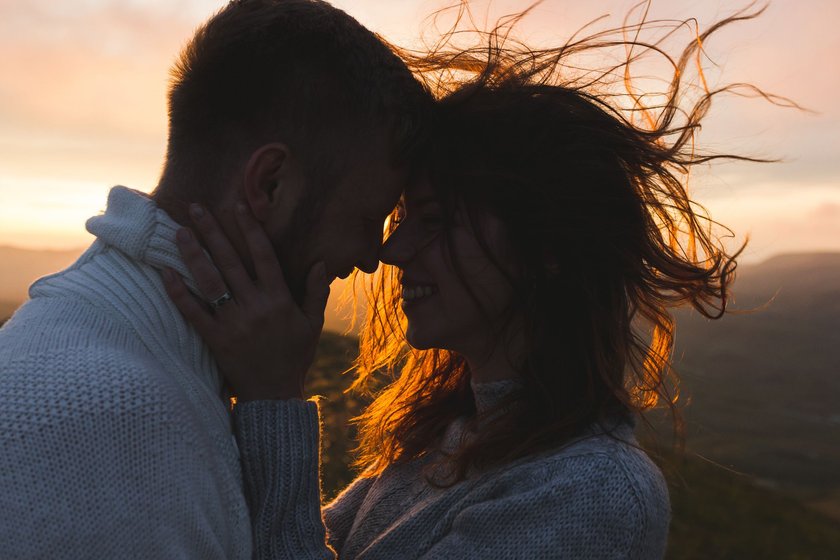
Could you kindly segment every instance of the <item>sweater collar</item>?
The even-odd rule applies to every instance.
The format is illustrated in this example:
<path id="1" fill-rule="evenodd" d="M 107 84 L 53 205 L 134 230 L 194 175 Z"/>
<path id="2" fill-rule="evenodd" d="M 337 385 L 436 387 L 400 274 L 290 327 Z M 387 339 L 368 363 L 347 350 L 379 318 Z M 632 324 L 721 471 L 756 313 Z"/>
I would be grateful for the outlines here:
<path id="1" fill-rule="evenodd" d="M 470 382 L 475 401 L 476 411 L 479 415 L 486 413 L 499 404 L 514 392 L 522 387 L 522 380 L 514 379 L 504 379 L 500 380 L 485 382 L 480 382 L 473 380 Z"/>
<path id="2" fill-rule="evenodd" d="M 523 387 L 522 379 L 505 379 L 491 382 L 481 382 L 471 381 L 471 386 L 475 400 L 476 410 L 479 415 L 486 414 L 489 410 L 493 416 L 516 405 L 516 401 L 496 413 L 492 413 L 493 408 L 515 392 Z M 617 433 L 625 439 L 628 433 L 631 437 L 636 424 L 636 418 L 630 414 L 625 416 L 615 417 L 601 423 L 595 423 L 586 431 L 586 435 L 598 435 L 606 433 Z"/>
<path id="3" fill-rule="evenodd" d="M 109 193 L 107 209 L 104 214 L 90 218 L 86 224 L 88 231 L 97 237 L 94 253 L 104 250 L 114 249 L 139 268 L 117 266 L 115 275 L 91 277 L 88 281 L 109 284 L 96 292 L 98 297 L 108 294 L 109 301 L 127 320 L 140 338 L 157 353 L 186 365 L 192 377 L 208 388 L 217 400 L 222 394 L 222 379 L 211 353 L 199 334 L 183 318 L 166 293 L 159 272 L 168 266 L 180 274 L 190 290 L 201 297 L 193 278 L 182 259 L 175 243 L 175 235 L 180 226 L 145 193 L 117 185 Z"/>
<path id="4" fill-rule="evenodd" d="M 179 273 L 193 294 L 199 294 L 194 279 L 181 258 L 175 242 L 175 235 L 180 226 L 145 193 L 122 186 L 115 186 L 110 191 L 105 213 L 88 219 L 86 226 L 87 230 L 103 243 L 117 249 L 136 261 L 147 264 L 158 270 L 168 267 Z"/>
<path id="5" fill-rule="evenodd" d="M 175 243 L 175 235 L 180 226 L 147 195 L 118 185 L 110 190 L 106 212 L 87 221 L 87 230 L 98 238 L 86 257 L 82 256 L 80 265 L 69 273 L 80 275 L 66 283 L 79 290 L 88 290 L 87 294 L 123 320 L 183 389 L 186 396 L 212 427 L 209 433 L 232 473 L 239 473 L 239 460 L 235 445 L 231 445 L 230 420 L 221 374 L 211 352 L 199 334 L 181 315 L 165 291 L 159 271 L 168 266 L 180 274 L 192 292 L 198 294 L 193 278 L 183 261 Z"/>

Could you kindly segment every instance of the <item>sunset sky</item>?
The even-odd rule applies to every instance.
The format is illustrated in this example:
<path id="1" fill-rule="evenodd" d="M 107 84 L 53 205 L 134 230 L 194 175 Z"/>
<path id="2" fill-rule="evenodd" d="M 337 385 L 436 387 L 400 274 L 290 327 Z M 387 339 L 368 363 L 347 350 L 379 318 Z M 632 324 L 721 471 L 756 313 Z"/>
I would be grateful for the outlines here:
<path id="1" fill-rule="evenodd" d="M 83 230 L 86 218 L 102 210 L 109 187 L 118 183 L 149 192 L 157 183 L 166 141 L 165 96 L 169 66 L 192 30 L 225 2 L 208 0 L 0 0 L 0 244 L 32 248 L 66 248 L 86 246 L 92 238 Z M 700 147 L 784 160 L 774 164 L 721 164 L 697 174 L 692 193 L 720 221 L 732 227 L 740 238 L 752 236 L 746 260 L 755 261 L 783 251 L 840 250 L 840 72 L 836 71 L 840 47 L 840 3 L 835 0 L 774 0 L 761 18 L 726 29 L 708 45 L 708 73 L 714 83 L 747 82 L 796 100 L 814 113 L 779 108 L 757 99 L 734 99 L 715 104 L 699 139 Z M 561 44 L 579 27 L 601 15 L 611 14 L 599 27 L 617 25 L 635 1 L 614 0 L 593 1 L 547 0 L 522 24 L 519 35 L 533 45 Z M 437 0 L 338 0 L 333 3 L 394 42 L 404 45 L 416 44 L 425 16 L 448 3 Z M 697 18 L 701 27 L 732 13 L 745 3 L 719 0 L 658 0 L 653 3 L 652 17 Z M 490 19 L 525 8 L 530 2 L 496 1 L 490 6 Z M 474 2 L 479 9 L 488 2 Z"/>

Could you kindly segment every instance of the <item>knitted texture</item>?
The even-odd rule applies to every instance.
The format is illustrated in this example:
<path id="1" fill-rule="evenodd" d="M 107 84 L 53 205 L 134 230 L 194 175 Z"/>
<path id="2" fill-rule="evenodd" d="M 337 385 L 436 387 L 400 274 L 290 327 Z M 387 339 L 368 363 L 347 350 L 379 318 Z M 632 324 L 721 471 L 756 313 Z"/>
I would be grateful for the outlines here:
<path id="1" fill-rule="evenodd" d="M 572 443 L 484 472 L 474 472 L 465 480 L 445 489 L 426 483 L 424 467 L 439 457 L 432 456 L 389 467 L 378 477 L 359 477 L 323 510 L 318 497 L 318 409 L 313 401 L 288 400 L 241 403 L 233 413 L 242 456 L 245 490 L 252 513 L 257 558 L 370 560 L 419 559 L 618 559 L 652 560 L 664 556 L 670 513 L 667 487 L 659 470 L 638 447 L 629 424 L 619 424 L 611 437 L 595 427 Z M 479 413 L 486 411 L 517 385 L 515 381 L 472 384 Z M 441 448 L 452 448 L 468 436 L 465 420 L 457 420 L 448 429 Z"/>
<path id="2" fill-rule="evenodd" d="M 5 559 L 42 558 L 150 558 L 243 559 L 252 557 L 251 529 L 242 483 L 237 449 L 215 362 L 196 332 L 186 324 L 166 294 L 158 273 L 165 265 L 176 269 L 194 286 L 173 242 L 177 225 L 144 194 L 116 186 L 110 193 L 107 212 L 88 221 L 88 230 L 99 238 L 68 270 L 38 280 L 30 290 L 30 298 L 0 331 L 0 557 Z"/>

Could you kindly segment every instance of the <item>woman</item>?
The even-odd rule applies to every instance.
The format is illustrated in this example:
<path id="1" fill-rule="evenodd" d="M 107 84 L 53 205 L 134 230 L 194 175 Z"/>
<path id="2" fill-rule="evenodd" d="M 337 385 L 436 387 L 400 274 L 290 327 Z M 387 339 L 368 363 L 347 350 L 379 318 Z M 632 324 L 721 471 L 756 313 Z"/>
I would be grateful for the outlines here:
<path id="1" fill-rule="evenodd" d="M 412 181 L 386 229 L 381 268 L 368 291 L 370 308 L 362 334 L 356 388 L 367 388 L 381 370 L 395 374 L 360 418 L 359 477 L 330 504 L 321 509 L 318 468 L 318 413 L 315 403 L 302 400 L 301 379 L 274 379 L 264 392 L 253 388 L 281 367 L 267 358 L 255 367 L 256 343 L 235 345 L 228 341 L 264 338 L 260 356 L 283 329 L 236 319 L 237 309 L 226 310 L 229 333 L 221 322 L 206 336 L 235 392 L 249 397 L 235 406 L 234 414 L 258 549 L 267 558 L 658 558 L 664 555 L 669 518 L 668 492 L 662 476 L 633 438 L 634 418 L 660 401 L 673 409 L 675 381 L 669 360 L 674 331 L 668 307 L 687 303 L 713 319 L 722 315 L 735 265 L 686 194 L 685 177 L 690 166 L 713 159 L 694 152 L 693 135 L 716 92 L 703 91 L 686 107 L 681 107 L 689 62 L 714 29 L 752 14 L 722 21 L 689 45 L 674 64 L 674 78 L 654 109 L 628 83 L 623 110 L 609 88 L 614 71 L 636 59 L 631 49 L 624 64 L 595 75 L 567 68 L 571 54 L 617 44 L 642 49 L 641 41 L 614 41 L 611 32 L 594 35 L 554 50 L 534 51 L 504 44 L 505 29 L 486 34 L 483 48 L 459 51 L 444 40 L 436 51 L 420 56 L 403 53 L 438 96 L 437 114 L 426 130 Z M 257 261 L 257 283 L 235 287 L 233 296 L 311 327 L 313 341 L 321 328 L 315 311 L 294 307 L 281 282 L 269 285 L 261 279 L 283 277 L 257 224 L 245 208 L 237 217 Z M 200 329 L 214 318 L 189 302 L 179 281 L 167 282 L 177 305 Z M 219 281 L 194 246 L 181 245 L 199 284 Z M 227 250 L 211 217 L 196 223 L 213 255 Z"/>

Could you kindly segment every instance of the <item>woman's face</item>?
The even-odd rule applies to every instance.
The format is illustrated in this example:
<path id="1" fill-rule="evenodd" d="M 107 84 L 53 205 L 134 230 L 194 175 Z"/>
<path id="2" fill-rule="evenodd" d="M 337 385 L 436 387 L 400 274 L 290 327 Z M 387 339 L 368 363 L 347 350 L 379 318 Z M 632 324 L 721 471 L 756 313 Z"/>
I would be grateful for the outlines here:
<path id="1" fill-rule="evenodd" d="M 472 227 L 480 228 L 486 243 L 499 263 L 509 263 L 509 253 L 502 223 L 489 214 L 483 214 L 476 224 L 469 224 L 463 211 L 458 211 L 445 232 L 443 209 L 429 184 L 422 183 L 407 190 L 404 194 L 399 225 L 382 247 L 380 258 L 384 263 L 398 266 L 402 271 L 402 308 L 408 320 L 407 341 L 417 349 L 441 348 L 458 352 L 468 357 L 492 350 L 487 346 L 492 343 L 512 298 L 512 288 L 509 280 L 482 248 Z M 446 247 L 447 232 L 451 241 L 450 250 Z M 463 276 L 459 277 L 455 267 L 456 262 Z"/>

